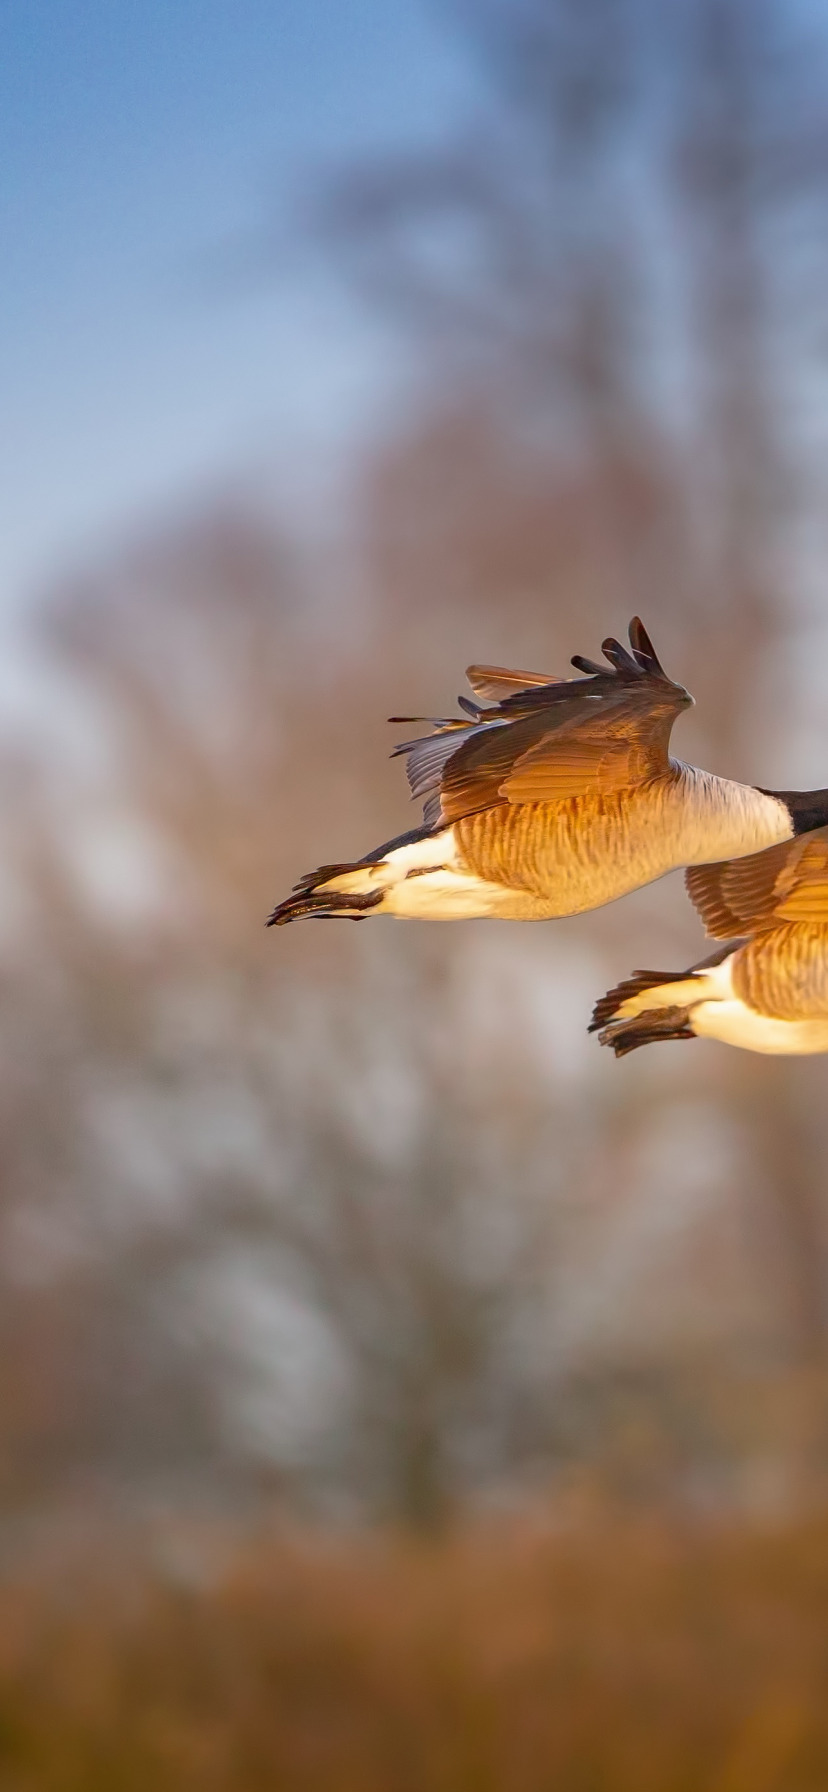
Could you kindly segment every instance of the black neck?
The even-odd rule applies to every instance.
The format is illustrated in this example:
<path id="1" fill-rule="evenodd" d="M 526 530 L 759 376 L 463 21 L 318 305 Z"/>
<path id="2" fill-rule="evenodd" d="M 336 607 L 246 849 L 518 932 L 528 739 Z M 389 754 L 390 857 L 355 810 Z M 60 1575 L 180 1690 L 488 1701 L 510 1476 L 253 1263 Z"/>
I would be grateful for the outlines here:
<path id="1" fill-rule="evenodd" d="M 810 832 L 817 828 L 828 825 L 828 789 L 801 792 L 792 791 L 765 790 L 761 793 L 772 796 L 786 805 L 791 816 L 795 836 Z"/>

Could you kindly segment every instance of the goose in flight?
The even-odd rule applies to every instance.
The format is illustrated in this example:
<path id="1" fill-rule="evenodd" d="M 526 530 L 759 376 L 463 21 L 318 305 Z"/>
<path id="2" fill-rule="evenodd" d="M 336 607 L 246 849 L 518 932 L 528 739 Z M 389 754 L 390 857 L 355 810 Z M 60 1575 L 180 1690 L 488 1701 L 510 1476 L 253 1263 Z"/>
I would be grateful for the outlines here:
<path id="1" fill-rule="evenodd" d="M 609 992 L 596 1005 L 590 1029 L 619 1056 L 657 1040 L 711 1037 L 746 1049 L 769 1054 L 808 1054 L 828 1051 L 828 826 L 797 839 L 737 860 L 694 867 L 686 872 L 687 890 L 711 937 L 729 942 L 689 970 L 678 973 L 639 972 Z"/>
<path id="2" fill-rule="evenodd" d="M 479 702 L 460 697 L 462 716 L 433 721 L 431 734 L 400 744 L 413 796 L 425 798 L 424 823 L 354 862 L 326 865 L 303 877 L 267 922 L 279 925 L 307 916 L 360 918 L 369 913 L 424 919 L 487 917 L 532 921 L 595 909 L 681 866 L 739 857 L 790 839 L 828 820 L 828 792 L 776 793 L 722 779 L 668 757 L 674 719 L 694 700 L 665 674 L 642 622 L 635 617 L 629 627 L 630 650 L 611 637 L 602 644 L 608 667 L 575 654 L 571 663 L 586 676 L 570 679 L 475 665 L 466 674 Z"/>

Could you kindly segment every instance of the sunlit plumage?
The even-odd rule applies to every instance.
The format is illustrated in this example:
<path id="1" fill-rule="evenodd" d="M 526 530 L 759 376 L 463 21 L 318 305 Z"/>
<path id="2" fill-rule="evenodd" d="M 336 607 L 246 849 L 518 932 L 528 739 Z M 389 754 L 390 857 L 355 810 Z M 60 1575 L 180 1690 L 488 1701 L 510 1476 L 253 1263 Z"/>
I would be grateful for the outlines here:
<path id="1" fill-rule="evenodd" d="M 609 668 L 575 655 L 572 663 L 584 676 L 572 680 L 476 665 L 467 674 L 478 701 L 460 698 L 462 716 L 433 721 L 431 734 L 401 744 L 413 796 L 424 798 L 424 825 L 385 844 L 358 861 L 325 866 L 305 876 L 269 918 L 279 925 L 306 916 L 359 918 L 368 913 L 427 919 L 490 917 L 536 921 L 595 909 L 681 866 L 732 858 L 791 839 L 794 834 L 828 820 L 828 793 L 774 793 L 720 778 L 669 758 L 669 742 L 674 720 L 694 699 L 664 673 L 643 624 L 636 617 L 629 627 L 630 650 L 611 638 L 602 644 Z"/>
<path id="2" fill-rule="evenodd" d="M 596 1006 L 591 1029 L 620 1056 L 641 1045 L 663 1039 L 710 1037 L 751 1050 L 773 1054 L 804 1054 L 828 1051 L 828 826 L 799 839 L 732 863 L 712 864 L 687 870 L 687 890 L 711 936 L 730 942 L 684 973 L 640 972 L 608 993 Z"/>

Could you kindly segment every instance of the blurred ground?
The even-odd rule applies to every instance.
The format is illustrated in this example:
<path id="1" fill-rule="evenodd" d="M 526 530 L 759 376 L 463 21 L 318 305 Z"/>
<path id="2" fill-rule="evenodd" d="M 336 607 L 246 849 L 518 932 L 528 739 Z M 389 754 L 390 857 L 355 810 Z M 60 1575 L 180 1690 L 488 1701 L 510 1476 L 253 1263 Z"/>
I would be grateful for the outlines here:
<path id="1" fill-rule="evenodd" d="M 245 1792 L 274 1787 L 304 1792 L 543 1792 L 556 1785 L 615 1792 L 762 1792 L 763 1788 L 819 1789 L 828 1775 L 825 1608 L 828 1591 L 828 1531 L 822 1518 L 788 1528 L 707 1533 L 609 1517 L 585 1528 L 571 1513 L 556 1526 L 528 1515 L 520 1525 L 479 1525 L 437 1545 L 379 1539 L 357 1544 L 261 1535 L 215 1573 L 215 1539 L 196 1536 L 155 1564 L 77 1561 L 47 1588 L 14 1584 L 0 1597 L 0 1761 L 5 1785 L 47 1792 L 82 1792 L 92 1786 Z"/>

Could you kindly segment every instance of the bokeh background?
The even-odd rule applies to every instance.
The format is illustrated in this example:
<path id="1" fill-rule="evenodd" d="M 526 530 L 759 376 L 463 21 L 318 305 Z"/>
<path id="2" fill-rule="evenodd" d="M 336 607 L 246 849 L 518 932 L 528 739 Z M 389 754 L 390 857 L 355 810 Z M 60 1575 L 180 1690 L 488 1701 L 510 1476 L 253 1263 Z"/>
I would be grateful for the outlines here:
<path id="1" fill-rule="evenodd" d="M 0 979 L 0 1776 L 10 1792 L 214 1788 L 219 1792 L 816 1792 L 828 1783 L 828 1107 L 824 1061 L 767 1061 L 711 1044 L 652 1049 L 618 1065 L 585 1036 L 592 1000 L 632 966 L 691 963 L 703 946 L 678 876 L 594 915 L 544 926 L 371 924 L 265 933 L 264 916 L 304 869 L 365 851 L 414 822 L 385 715 L 444 712 L 473 658 L 561 671 L 640 611 L 669 670 L 696 693 L 678 751 L 725 774 L 779 787 L 825 784 L 828 443 L 828 9 L 822 0 L 307 0 L 8 2 L 0 22 L 3 442 Z"/>

